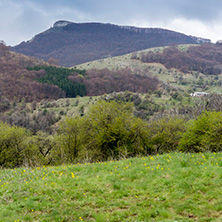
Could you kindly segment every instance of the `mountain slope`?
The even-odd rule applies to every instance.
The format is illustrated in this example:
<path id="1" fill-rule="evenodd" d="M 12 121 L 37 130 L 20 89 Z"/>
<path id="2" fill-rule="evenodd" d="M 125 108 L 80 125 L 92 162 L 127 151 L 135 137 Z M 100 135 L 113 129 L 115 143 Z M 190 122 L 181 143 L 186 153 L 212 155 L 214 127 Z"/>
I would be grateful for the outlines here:
<path id="1" fill-rule="evenodd" d="M 57 59 L 60 65 L 65 66 L 72 66 L 97 59 L 121 55 L 132 52 L 153 47 L 170 45 L 171 44 L 196 44 L 210 41 L 167 30 L 156 28 L 139 28 L 127 26 L 119 26 L 110 24 L 94 23 L 75 23 L 64 21 L 58 21 L 49 29 L 44 32 L 37 35 L 31 40 L 27 42 L 24 42 L 12 48 L 15 52 L 19 52 L 24 54 L 38 57 L 47 60 L 51 58 Z"/>

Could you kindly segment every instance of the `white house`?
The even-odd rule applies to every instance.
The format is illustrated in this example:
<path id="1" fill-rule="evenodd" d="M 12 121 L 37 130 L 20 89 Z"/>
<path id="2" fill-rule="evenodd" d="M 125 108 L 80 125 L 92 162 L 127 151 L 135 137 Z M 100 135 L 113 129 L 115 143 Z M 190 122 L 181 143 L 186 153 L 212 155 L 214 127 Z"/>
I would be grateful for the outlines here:
<path id="1" fill-rule="evenodd" d="M 189 94 L 194 97 L 197 97 L 209 95 L 209 93 L 205 92 L 196 92 Z"/>

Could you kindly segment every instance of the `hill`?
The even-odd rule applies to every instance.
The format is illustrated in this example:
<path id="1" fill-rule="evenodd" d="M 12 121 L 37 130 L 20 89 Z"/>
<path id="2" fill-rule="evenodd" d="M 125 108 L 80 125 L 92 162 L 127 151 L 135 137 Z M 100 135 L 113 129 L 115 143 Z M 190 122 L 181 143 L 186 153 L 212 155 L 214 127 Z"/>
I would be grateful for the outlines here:
<path id="1" fill-rule="evenodd" d="M 113 161 L 100 163 L 84 164 L 71 164 L 52 167 L 48 166 L 33 168 L 23 168 L 3 170 L 0 171 L 1 200 L 0 201 L 0 217 L 2 222 L 15 221 L 96 221 L 185 221 L 221 221 L 222 217 L 221 194 L 221 188 L 222 184 L 221 175 L 222 157 L 221 153 L 204 153 L 192 154 L 170 153 L 168 154 L 138 158 L 132 158 L 119 161 Z"/>
<path id="2" fill-rule="evenodd" d="M 49 99 L 57 99 L 65 96 L 64 92 L 61 89 L 54 85 L 45 84 L 39 83 L 33 79 L 44 75 L 44 72 L 40 71 L 31 71 L 27 70 L 27 66 L 46 65 L 50 65 L 42 60 L 33 57 L 27 56 L 10 51 L 4 44 L 0 44 L 0 68 L 1 66 L 0 73 L 0 98 L 5 97 L 11 101 L 16 98 L 17 101 L 21 101 L 23 98 L 27 101 L 40 100 L 48 98 Z"/>
<path id="3" fill-rule="evenodd" d="M 46 60 L 53 58 L 57 60 L 60 65 L 69 67 L 86 62 L 98 59 L 121 55 L 135 51 L 160 46 L 165 46 L 173 44 L 193 44 L 209 42 L 210 40 L 189 36 L 173 31 L 156 28 L 141 28 L 126 26 L 119 26 L 111 24 L 93 23 L 75 23 L 64 21 L 58 21 L 53 26 L 53 27 L 37 35 L 31 40 L 27 42 L 23 42 L 11 49 L 17 52 L 37 57 Z"/>
<path id="4" fill-rule="evenodd" d="M 102 69 L 106 68 L 110 70 L 117 70 L 126 68 L 130 69 L 135 73 L 139 73 L 143 75 L 153 76 L 159 80 L 166 87 L 173 87 L 179 90 L 185 91 L 190 93 L 196 91 L 204 91 L 216 93 L 222 93 L 221 87 L 222 81 L 222 59 L 221 61 L 222 47 L 220 44 L 213 44 L 193 45 L 187 44 L 189 45 L 184 45 L 165 47 L 159 47 L 138 51 L 120 56 L 92 61 L 75 66 L 76 68 L 89 70 L 94 69 Z"/>

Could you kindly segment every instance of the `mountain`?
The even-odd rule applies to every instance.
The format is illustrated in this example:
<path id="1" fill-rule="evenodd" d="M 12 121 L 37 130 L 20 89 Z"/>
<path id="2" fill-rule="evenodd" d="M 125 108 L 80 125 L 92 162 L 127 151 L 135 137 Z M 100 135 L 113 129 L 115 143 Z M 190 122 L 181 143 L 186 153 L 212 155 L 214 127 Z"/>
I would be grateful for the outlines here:
<path id="1" fill-rule="evenodd" d="M 160 46 L 165 46 L 175 44 L 198 44 L 208 42 L 210 42 L 210 40 L 189 36 L 176 32 L 158 28 L 140 28 L 128 26 L 120 26 L 111 24 L 95 23 L 76 23 L 65 21 L 57 21 L 51 28 L 37 35 L 31 40 L 20 44 L 12 48 L 13 51 L 37 57 L 46 60 L 53 58 L 57 60 L 60 65 L 69 67 L 86 62 L 109 57 L 122 55 L 128 53 L 149 48 Z"/>

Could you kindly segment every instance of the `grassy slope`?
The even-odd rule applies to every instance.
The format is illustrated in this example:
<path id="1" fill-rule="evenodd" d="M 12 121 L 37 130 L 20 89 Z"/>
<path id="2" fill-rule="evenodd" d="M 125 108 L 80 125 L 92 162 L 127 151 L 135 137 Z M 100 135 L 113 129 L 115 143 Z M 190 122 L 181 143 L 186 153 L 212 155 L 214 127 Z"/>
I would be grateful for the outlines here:
<path id="1" fill-rule="evenodd" d="M 141 73 L 146 73 L 146 74 L 155 76 L 162 81 L 172 83 L 176 82 L 175 81 L 175 75 L 181 74 L 179 71 L 175 70 L 172 74 L 168 72 L 168 70 L 162 64 L 154 63 L 143 63 L 140 61 L 135 59 L 131 59 L 131 58 L 133 54 L 138 56 L 142 53 L 155 52 L 161 52 L 166 47 L 156 47 L 158 48 L 153 48 L 131 53 L 121 56 L 114 57 L 103 59 L 97 60 L 90 62 L 89 62 L 76 66 L 76 68 L 81 69 L 86 69 L 86 70 L 94 68 L 100 69 L 104 69 L 107 68 L 112 70 L 113 69 L 129 68 L 133 70 L 140 70 Z M 182 50 L 186 50 L 190 45 L 183 45 L 179 46 Z M 190 75 L 185 75 L 185 78 L 190 78 Z"/>
<path id="2" fill-rule="evenodd" d="M 212 154 L 208 153 L 202 154 L 192 154 L 172 153 L 158 156 L 135 158 L 126 160 L 89 164 L 65 165 L 56 167 L 28 168 L 23 168 L 8 170 L 1 170 L 0 177 L 0 221 L 4 222 L 15 221 L 95 221 L 101 222 L 108 221 L 222 221 L 222 192 L 221 188 L 222 184 L 222 153 Z"/>
<path id="3" fill-rule="evenodd" d="M 148 49 L 120 56 L 103 59 L 93 61 L 82 64 L 75 67 L 79 69 L 86 69 L 86 70 L 94 68 L 101 69 L 107 68 L 111 70 L 114 69 L 129 68 L 137 72 L 139 71 L 140 73 L 149 75 L 157 77 L 158 79 L 175 87 L 185 90 L 192 89 L 191 84 L 194 82 L 198 82 L 199 79 L 203 77 L 205 81 L 209 82 L 213 81 L 215 76 L 209 76 L 201 74 L 197 77 L 191 74 L 182 73 L 178 70 L 174 69 L 169 70 L 165 68 L 162 64 L 152 63 L 143 63 L 139 60 L 131 59 L 132 55 L 137 55 L 139 58 L 141 55 L 141 53 L 154 52 L 161 52 L 165 47 L 158 47 L 156 48 Z M 215 87 L 209 86 L 208 92 L 222 93 L 222 88 L 219 86 Z M 179 84 L 178 80 L 181 76 L 191 83 L 187 85 L 183 85 Z M 191 45 L 180 45 L 179 47 L 183 52 Z M 204 91 L 201 87 L 196 86 L 196 91 Z M 217 76 L 222 80 L 222 74 Z"/>
<path id="4" fill-rule="evenodd" d="M 152 48 L 135 52 L 127 54 L 120 56 L 112 57 L 104 59 L 101 59 L 85 63 L 75 66 L 76 67 L 79 69 L 86 69 L 86 70 L 94 68 L 102 69 L 106 68 L 111 69 L 126 68 L 131 67 L 129 68 L 135 69 L 140 68 L 145 69 L 151 65 L 142 63 L 138 60 L 131 59 L 132 55 L 135 54 L 138 56 L 142 53 L 155 52 L 159 52 L 163 51 L 165 47 L 154 47 L 156 48 Z M 178 47 L 182 50 L 186 50 L 190 45 L 181 45 Z M 165 67 L 159 64 L 150 64 L 154 66 L 156 66 L 163 68 Z"/>

